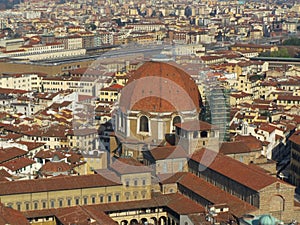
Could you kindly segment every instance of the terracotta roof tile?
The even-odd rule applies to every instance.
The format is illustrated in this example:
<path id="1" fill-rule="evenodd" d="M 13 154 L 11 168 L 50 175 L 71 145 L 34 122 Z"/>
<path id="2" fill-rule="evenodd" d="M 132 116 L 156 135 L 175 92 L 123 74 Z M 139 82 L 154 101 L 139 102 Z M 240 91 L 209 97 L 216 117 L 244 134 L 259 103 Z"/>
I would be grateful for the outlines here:
<path id="1" fill-rule="evenodd" d="M 27 152 L 21 149 L 15 147 L 11 147 L 11 148 L 0 149 L 0 163 L 2 163 L 16 158 L 19 157 L 23 156 L 27 154 Z"/>
<path id="2" fill-rule="evenodd" d="M 9 224 L 18 225 L 30 225 L 29 221 L 26 218 L 21 212 L 8 207 L 5 207 L 1 202 L 0 204 L 0 224 L 3 225 Z"/>
<path id="3" fill-rule="evenodd" d="M 225 155 L 230 154 L 246 153 L 250 153 L 251 151 L 251 149 L 242 141 L 237 141 L 235 142 L 223 142 L 221 145 L 219 152 Z"/>
<path id="4" fill-rule="evenodd" d="M 0 139 L 5 140 L 16 140 L 21 138 L 22 137 L 24 136 L 20 134 L 9 133 L 9 134 L 2 136 L 0 136 Z"/>
<path id="5" fill-rule="evenodd" d="M 233 138 L 236 141 L 240 141 L 245 143 L 245 145 L 247 145 L 252 151 L 261 150 L 262 150 L 262 142 L 253 136 L 251 135 L 238 135 Z"/>
<path id="6" fill-rule="evenodd" d="M 13 160 L 2 163 L 0 165 L 1 166 L 5 167 L 11 170 L 12 171 L 16 171 L 26 167 L 35 163 L 35 161 L 31 159 L 24 157 L 20 158 L 18 158 Z"/>
<path id="7" fill-rule="evenodd" d="M 34 157 L 34 158 L 49 159 L 53 158 L 55 155 L 58 156 L 59 159 L 62 159 L 66 157 L 62 152 L 54 150 L 42 150 L 38 152 Z"/>
<path id="8" fill-rule="evenodd" d="M 48 161 L 50 162 L 46 162 L 40 169 L 40 171 L 42 174 L 46 174 L 58 172 L 67 172 L 71 171 L 72 168 L 71 167 L 69 164 L 64 162 L 65 161 L 58 162 L 54 162 Z"/>
<path id="9" fill-rule="evenodd" d="M 153 170 L 148 167 L 143 165 L 143 164 L 136 160 L 132 158 L 118 158 L 112 163 L 110 167 L 119 174 L 123 174 L 138 173 L 147 173 L 152 171 Z"/>
<path id="10" fill-rule="evenodd" d="M 274 126 L 267 123 L 261 123 L 260 127 L 259 125 L 259 130 L 262 130 L 267 132 L 270 133 L 274 132 L 274 131 L 279 128 L 277 128 Z"/>
<path id="11" fill-rule="evenodd" d="M 110 203 L 81 206 L 77 206 L 65 208 L 53 209 L 47 210 L 27 211 L 23 213 L 27 218 L 34 218 L 44 216 L 56 216 L 60 220 L 65 221 L 69 223 L 77 221 L 76 224 L 81 225 L 87 224 L 87 219 L 91 218 L 96 220 L 95 224 L 108 225 L 112 225 L 116 223 L 105 213 L 125 211 L 139 209 L 143 209 L 155 207 L 166 207 L 170 210 L 174 211 L 181 215 L 185 215 L 197 213 L 205 213 L 205 208 L 186 197 L 178 193 L 172 194 L 168 194 L 164 195 L 159 193 L 154 193 L 151 199 L 122 202 L 118 202 Z"/>
<path id="12" fill-rule="evenodd" d="M 19 181 L 9 182 L 0 183 L 0 195 L 5 195 L 23 193 L 33 193 L 49 191 L 63 190 L 67 190 L 92 187 L 97 187 L 114 186 L 121 185 L 121 183 L 116 183 L 104 178 L 99 175 L 83 175 L 81 176 L 64 176 L 54 177 L 46 179 L 28 180 L 23 180 Z"/>
<path id="13" fill-rule="evenodd" d="M 284 182 L 276 178 L 266 174 L 258 170 L 248 166 L 236 160 L 219 153 L 217 153 L 207 149 L 201 149 L 193 154 L 190 159 L 199 163 L 204 166 L 205 166 L 202 158 L 205 153 L 205 157 L 208 158 L 213 159 L 211 163 L 207 166 L 212 170 L 216 171 L 216 172 L 221 174 L 253 190 L 258 191 L 269 185 L 270 185 L 276 182 Z"/>
<path id="14" fill-rule="evenodd" d="M 251 212 L 255 210 L 257 210 L 257 208 L 228 193 L 202 179 L 193 174 L 189 173 L 184 173 L 180 179 L 179 177 L 178 184 L 200 196 L 213 204 L 217 205 L 220 204 L 225 204 L 229 206 L 229 210 L 236 216 L 239 217 L 243 215 Z"/>
<path id="15" fill-rule="evenodd" d="M 298 145 L 300 145 L 300 131 L 296 131 L 289 139 L 290 141 Z"/>
<path id="16" fill-rule="evenodd" d="M 26 145 L 29 151 L 43 146 L 45 145 L 45 143 L 39 142 L 35 142 L 21 141 L 17 141 L 17 143 L 22 145 Z"/>
<path id="17" fill-rule="evenodd" d="M 152 156 L 155 160 L 171 159 L 180 158 L 187 158 L 187 155 L 184 149 L 180 146 L 164 146 L 162 147 L 158 147 L 153 149 L 149 151 Z"/>
<path id="18" fill-rule="evenodd" d="M 180 128 L 184 130 L 191 131 L 205 131 L 210 130 L 214 127 L 212 125 L 206 122 L 202 121 L 187 121 L 189 122 L 178 123 L 180 124 L 175 124 L 175 126 Z"/>

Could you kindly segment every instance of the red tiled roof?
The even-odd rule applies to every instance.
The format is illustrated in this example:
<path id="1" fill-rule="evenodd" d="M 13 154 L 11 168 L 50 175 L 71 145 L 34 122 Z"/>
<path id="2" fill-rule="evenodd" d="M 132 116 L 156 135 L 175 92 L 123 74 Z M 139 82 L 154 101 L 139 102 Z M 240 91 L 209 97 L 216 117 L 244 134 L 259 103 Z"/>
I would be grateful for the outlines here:
<path id="1" fill-rule="evenodd" d="M 195 213 L 204 212 L 205 210 L 205 208 L 184 196 L 179 194 L 174 194 L 177 195 L 174 199 L 168 202 L 167 207 L 179 214 L 181 215 L 185 215 Z"/>
<path id="2" fill-rule="evenodd" d="M 238 135 L 233 138 L 236 141 L 241 141 L 245 143 L 245 145 L 247 145 L 252 151 L 261 150 L 262 150 L 262 142 L 253 136 L 251 135 Z"/>
<path id="3" fill-rule="evenodd" d="M 238 99 L 241 98 L 249 97 L 252 95 L 244 92 L 240 92 L 242 93 L 231 94 L 230 96 Z"/>
<path id="4" fill-rule="evenodd" d="M 67 221 L 67 224 L 86 225 L 86 224 L 101 225 L 116 225 L 116 222 L 105 213 L 101 211 L 91 210 L 87 210 L 84 208 L 79 206 L 75 206 L 75 207 L 64 208 L 55 210 L 55 217 L 59 219 L 59 221 Z M 95 222 L 89 222 L 92 218 Z"/>
<path id="5" fill-rule="evenodd" d="M 222 59 L 225 57 L 219 56 L 212 56 L 209 55 L 205 56 L 201 56 L 201 59 L 204 61 L 208 61 Z"/>
<path id="6" fill-rule="evenodd" d="M 34 158 L 49 159 L 53 158 L 55 155 L 58 156 L 59 159 L 62 159 L 66 157 L 62 152 L 54 150 L 42 150 L 38 152 L 34 157 Z"/>
<path id="7" fill-rule="evenodd" d="M 20 134 L 9 133 L 9 134 L 2 136 L 0 136 L 0 139 L 11 140 L 15 140 L 20 138 L 24 136 Z"/>
<path id="8" fill-rule="evenodd" d="M 182 186 L 200 196 L 213 204 L 225 204 L 229 206 L 229 210 L 236 216 L 239 217 L 243 215 L 251 212 L 257 210 L 257 208 L 228 193 L 202 179 L 191 173 L 180 173 L 183 175 L 178 179 L 177 183 Z"/>
<path id="9" fill-rule="evenodd" d="M 111 168 L 119 174 L 123 174 L 138 173 L 145 173 L 150 172 L 153 170 L 146 166 L 145 166 L 138 161 L 132 158 L 118 158 L 111 164 Z"/>
<path id="10" fill-rule="evenodd" d="M 102 88 L 101 91 L 120 91 L 123 87 L 123 85 L 115 84 L 112 85 L 108 87 Z"/>
<path id="11" fill-rule="evenodd" d="M 21 212 L 8 207 L 5 207 L 1 202 L 0 204 L 0 224 L 3 225 L 9 224 L 16 225 L 30 225 L 29 221 L 26 218 Z"/>
<path id="12" fill-rule="evenodd" d="M 161 147 L 158 147 L 153 149 L 149 151 L 154 159 L 157 160 L 169 159 L 182 158 L 187 158 L 187 155 L 184 149 L 180 146 L 165 146 Z"/>
<path id="13" fill-rule="evenodd" d="M 290 141 L 298 145 L 300 145 L 300 131 L 296 131 L 289 139 Z"/>
<path id="14" fill-rule="evenodd" d="M 44 174 L 56 172 L 67 172 L 71 171 L 71 166 L 69 164 L 62 161 L 63 162 L 49 162 L 51 161 L 47 162 L 41 167 L 40 171 Z"/>
<path id="15" fill-rule="evenodd" d="M 113 186 L 122 185 L 119 183 L 113 182 L 99 175 L 83 175 L 81 176 L 62 176 L 45 179 L 27 180 L 23 180 L 10 182 L 6 182 L 0 183 L 0 195 L 6 195 L 24 193 L 33 193 L 49 191 L 66 190 L 85 188 L 100 187 Z"/>
<path id="16" fill-rule="evenodd" d="M 184 130 L 191 131 L 205 131 L 210 130 L 214 127 L 212 125 L 206 122 L 202 121 L 187 121 L 189 122 L 178 123 L 180 124 L 175 124 L 175 126 L 180 128 Z"/>
<path id="17" fill-rule="evenodd" d="M 5 167 L 11 170 L 12 171 L 16 171 L 20 169 L 24 168 L 35 163 L 35 161 L 31 159 L 24 157 L 20 158 L 18 158 L 13 160 L 2 163 L 0 165 L 1 166 Z"/>
<path id="18" fill-rule="evenodd" d="M 22 145 L 26 145 L 29 151 L 43 146 L 45 145 L 45 143 L 39 142 L 34 142 L 20 141 L 15 142 Z"/>
<path id="19" fill-rule="evenodd" d="M 237 142 L 223 142 L 221 145 L 219 152 L 225 155 L 231 154 L 246 153 L 250 153 L 251 151 L 251 150 L 244 142 L 240 141 L 235 141 Z"/>
<path id="20" fill-rule="evenodd" d="M 145 209 L 159 207 L 166 207 L 181 215 L 185 215 L 205 212 L 205 208 L 186 197 L 178 193 L 172 194 L 168 194 L 164 195 L 159 193 L 154 193 L 151 199 L 121 202 L 108 203 L 96 204 L 95 205 L 77 206 L 64 208 L 30 211 L 22 212 L 28 218 L 34 218 L 44 216 L 56 216 L 60 220 L 72 223 L 76 220 L 76 225 L 83 225 L 87 224 L 87 220 L 91 218 L 96 220 L 95 224 L 104 225 L 112 225 L 116 223 L 105 213 L 119 212 L 124 211 Z"/>
<path id="21" fill-rule="evenodd" d="M 0 163 L 8 161 L 16 158 L 19 157 L 23 156 L 27 154 L 27 152 L 21 149 L 15 147 L 11 147 L 11 148 L 0 149 Z"/>
<path id="22" fill-rule="evenodd" d="M 12 177 L 12 175 L 5 170 L 3 169 L 1 169 L 0 172 L 0 176 L 3 177 Z"/>
<path id="23" fill-rule="evenodd" d="M 282 95 L 278 95 L 277 100 L 281 100 L 292 101 L 300 101 L 300 96 L 296 96 L 292 94 L 284 94 Z"/>
<path id="24" fill-rule="evenodd" d="M 0 94 L 23 94 L 28 92 L 29 91 L 15 89 L 3 88 L 0 89 Z"/>
<path id="25" fill-rule="evenodd" d="M 252 167 L 251 168 L 245 164 L 219 153 L 216 153 L 207 149 L 201 149 L 193 154 L 190 159 L 199 163 L 204 166 L 206 166 L 202 160 L 204 153 L 206 158 L 210 157 L 213 161 L 208 165 L 209 169 L 213 170 L 220 174 L 245 186 L 253 190 L 258 191 L 276 182 L 284 182 L 276 178 L 266 174 Z"/>
<path id="26" fill-rule="evenodd" d="M 259 130 L 262 130 L 267 132 L 270 133 L 274 132 L 276 129 L 276 127 L 271 125 L 267 123 L 263 123 L 259 126 Z"/>

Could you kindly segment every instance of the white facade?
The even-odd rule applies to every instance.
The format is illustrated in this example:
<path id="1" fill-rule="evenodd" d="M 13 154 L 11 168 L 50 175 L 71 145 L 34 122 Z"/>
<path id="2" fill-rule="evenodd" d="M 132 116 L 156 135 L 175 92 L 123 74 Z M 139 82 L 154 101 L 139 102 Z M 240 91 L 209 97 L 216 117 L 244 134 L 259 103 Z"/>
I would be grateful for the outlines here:
<path id="1" fill-rule="evenodd" d="M 60 58 L 72 57 L 85 55 L 86 54 L 86 50 L 84 49 L 78 49 L 74 50 L 61 50 L 57 51 L 57 50 L 49 52 L 40 52 L 40 53 L 36 51 L 32 52 L 24 52 L 20 51 L 16 52 L 12 52 L 4 54 L 5 55 L 9 57 L 11 57 L 15 59 L 37 60 L 46 60 Z"/>
<path id="2" fill-rule="evenodd" d="M 0 88 L 5 88 L 23 90 L 30 91 L 34 90 L 38 91 L 40 90 L 41 82 L 41 78 L 36 74 L 9 74 L 1 76 L 0 77 Z"/>

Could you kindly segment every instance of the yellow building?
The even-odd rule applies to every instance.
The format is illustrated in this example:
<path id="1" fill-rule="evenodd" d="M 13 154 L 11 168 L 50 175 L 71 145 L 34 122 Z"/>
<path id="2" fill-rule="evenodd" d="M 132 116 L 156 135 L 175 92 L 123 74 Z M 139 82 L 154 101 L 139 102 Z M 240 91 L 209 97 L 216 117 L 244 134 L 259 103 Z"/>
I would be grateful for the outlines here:
<path id="1" fill-rule="evenodd" d="M 67 140 L 68 138 L 69 147 L 73 149 L 81 150 L 85 150 L 90 151 L 96 149 L 98 145 L 97 137 L 98 139 L 98 132 L 96 129 L 92 128 L 79 128 L 77 129 L 69 130 L 67 134 L 66 135 Z"/>
<path id="2" fill-rule="evenodd" d="M 230 105 L 233 106 L 240 105 L 238 104 L 245 103 L 251 103 L 252 101 L 252 99 L 251 94 L 245 93 L 246 92 L 242 92 L 238 93 L 232 93 L 230 96 Z"/>
<path id="3" fill-rule="evenodd" d="M 100 101 L 111 102 L 115 102 L 118 98 L 120 92 L 123 87 L 122 85 L 118 84 L 113 84 L 108 87 L 102 88 L 100 91 Z"/>
<path id="4" fill-rule="evenodd" d="M 107 168 L 107 152 L 105 151 L 97 150 L 93 150 L 91 151 L 82 151 L 81 153 L 83 157 L 83 159 L 86 163 L 85 168 L 86 169 L 85 174 L 90 174 L 94 173 L 95 170 L 103 169 Z"/>
<path id="5" fill-rule="evenodd" d="M 21 211 L 22 211 L 57 208 L 67 207 L 71 206 L 93 204 L 99 203 L 123 201 L 125 199 L 121 183 L 117 182 L 111 181 L 99 175 L 85 175 L 81 176 L 68 176 L 54 177 L 50 179 L 24 180 L 25 181 L 6 182 L 0 184 L 1 188 L 0 197 L 2 203 L 8 206 Z"/>
<path id="6" fill-rule="evenodd" d="M 231 50 L 235 51 L 244 50 L 255 50 L 259 52 L 259 53 L 267 51 L 272 51 L 270 52 L 277 51 L 278 51 L 278 46 L 264 45 L 249 44 L 237 43 L 231 46 Z"/>
<path id="7" fill-rule="evenodd" d="M 113 170 L 108 173 L 76 176 L 59 176 L 45 179 L 28 180 L 0 183 L 0 201 L 5 205 L 21 211 L 36 210 L 56 208 L 61 208 L 79 205 L 88 205 L 115 202 L 119 202 L 144 199 L 151 199 L 151 173 L 150 169 L 132 159 L 125 159 L 123 160 L 117 160 L 112 165 Z"/>

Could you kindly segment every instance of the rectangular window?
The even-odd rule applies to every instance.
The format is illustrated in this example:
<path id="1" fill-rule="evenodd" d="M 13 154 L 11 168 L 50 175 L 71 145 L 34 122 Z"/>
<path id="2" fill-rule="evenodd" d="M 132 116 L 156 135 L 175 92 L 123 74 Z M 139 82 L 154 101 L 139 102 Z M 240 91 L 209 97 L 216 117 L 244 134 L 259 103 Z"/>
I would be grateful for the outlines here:
<path id="1" fill-rule="evenodd" d="M 112 198 L 112 196 L 110 195 L 108 195 L 108 202 L 111 202 Z"/>
<path id="2" fill-rule="evenodd" d="M 71 199 L 67 199 L 67 205 L 70 206 L 71 206 Z"/>
<path id="3" fill-rule="evenodd" d="M 181 160 L 178 165 L 178 171 L 181 172 L 183 168 L 183 162 Z"/>
<path id="4" fill-rule="evenodd" d="M 100 198 L 100 202 L 103 203 L 104 201 L 104 196 L 101 195 Z"/>
<path id="5" fill-rule="evenodd" d="M 88 198 L 86 197 L 84 197 L 83 202 L 84 200 L 84 205 L 87 205 L 88 203 Z"/>
<path id="6" fill-rule="evenodd" d="M 50 203 L 50 207 L 53 208 L 55 207 L 55 200 L 51 200 Z"/>
<path id="7" fill-rule="evenodd" d="M 25 203 L 25 207 L 27 211 L 28 210 L 30 209 L 30 204 L 29 203 Z"/>
<path id="8" fill-rule="evenodd" d="M 75 204 L 78 205 L 79 205 L 79 198 L 76 198 L 75 200 Z"/>
<path id="9" fill-rule="evenodd" d="M 38 203 L 36 202 L 34 202 L 34 209 L 37 210 L 38 208 Z"/>
<path id="10" fill-rule="evenodd" d="M 167 163 L 165 161 L 163 164 L 163 173 L 167 173 Z"/>
<path id="11" fill-rule="evenodd" d="M 59 201 L 59 207 L 63 207 L 63 200 L 61 198 Z"/>
<path id="12" fill-rule="evenodd" d="M 42 208 L 45 209 L 46 207 L 46 202 L 44 202 L 46 201 L 42 202 Z"/>
<path id="13" fill-rule="evenodd" d="M 116 202 L 120 201 L 120 195 L 118 194 L 116 194 Z"/>
<path id="14" fill-rule="evenodd" d="M 95 204 L 95 197 L 93 196 L 92 195 L 91 200 L 92 204 Z"/>

